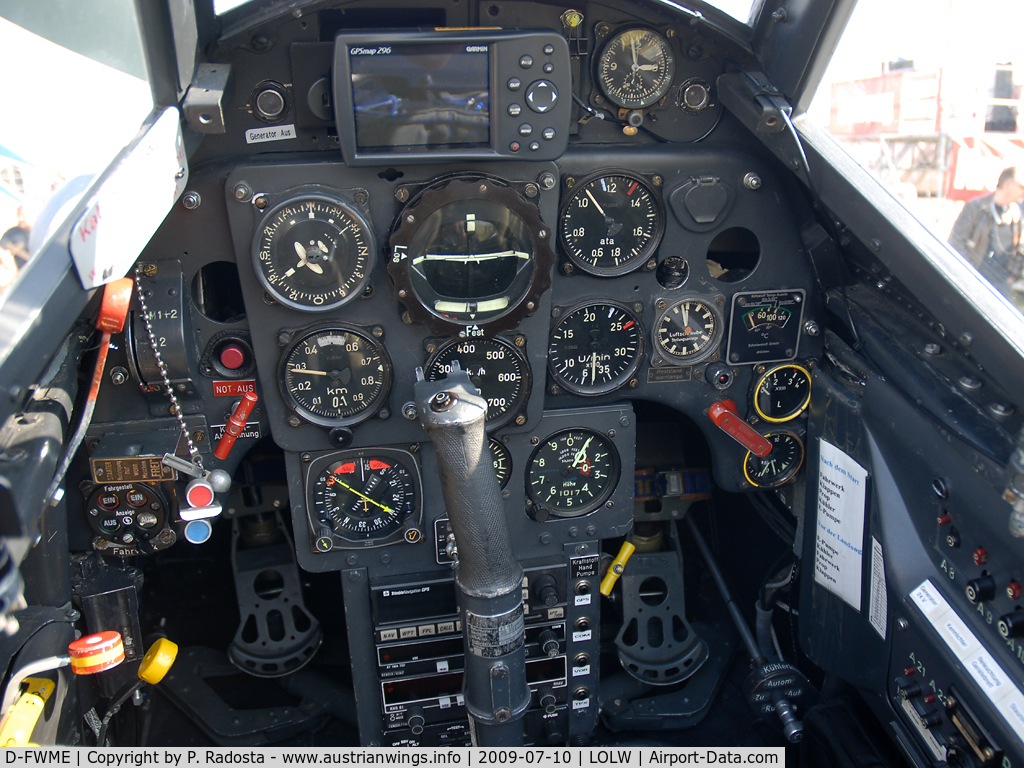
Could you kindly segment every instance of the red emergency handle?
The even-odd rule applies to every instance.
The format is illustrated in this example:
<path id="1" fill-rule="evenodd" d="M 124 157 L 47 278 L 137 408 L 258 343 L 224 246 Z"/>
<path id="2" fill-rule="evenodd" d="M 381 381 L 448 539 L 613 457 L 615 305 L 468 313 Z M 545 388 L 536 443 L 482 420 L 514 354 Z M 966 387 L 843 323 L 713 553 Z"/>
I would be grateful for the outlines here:
<path id="1" fill-rule="evenodd" d="M 221 460 L 225 460 L 238 437 L 244 429 L 248 418 L 258 399 L 254 392 L 246 392 L 233 413 L 228 419 L 223 433 L 214 452 L 215 457 Z"/>
<path id="2" fill-rule="evenodd" d="M 709 408 L 707 413 L 712 422 L 756 456 L 762 458 L 766 457 L 772 450 L 771 444 L 761 435 L 746 423 L 738 414 L 735 402 L 731 400 L 724 400 L 713 403 Z"/>

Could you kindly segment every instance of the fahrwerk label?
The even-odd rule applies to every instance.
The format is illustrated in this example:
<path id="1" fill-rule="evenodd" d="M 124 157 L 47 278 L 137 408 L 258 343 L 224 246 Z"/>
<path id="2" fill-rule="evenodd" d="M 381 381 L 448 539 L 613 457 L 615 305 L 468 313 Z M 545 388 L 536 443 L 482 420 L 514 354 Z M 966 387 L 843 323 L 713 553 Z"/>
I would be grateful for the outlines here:
<path id="1" fill-rule="evenodd" d="M 246 140 L 247 144 L 259 143 L 292 139 L 296 138 L 295 124 L 282 125 L 269 127 L 248 129 L 246 132 Z"/>
<path id="2" fill-rule="evenodd" d="M 239 397 L 245 393 L 250 392 L 255 392 L 255 380 L 251 379 L 231 381 L 213 381 L 214 395 L 218 397 Z"/>

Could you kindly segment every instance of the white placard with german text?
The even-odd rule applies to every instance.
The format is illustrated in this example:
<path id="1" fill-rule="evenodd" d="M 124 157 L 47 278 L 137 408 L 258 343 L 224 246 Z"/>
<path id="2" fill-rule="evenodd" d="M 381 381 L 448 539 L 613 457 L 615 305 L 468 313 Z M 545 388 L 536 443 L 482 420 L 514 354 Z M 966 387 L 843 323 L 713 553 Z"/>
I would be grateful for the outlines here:
<path id="1" fill-rule="evenodd" d="M 819 477 L 814 577 L 816 582 L 835 594 L 857 610 L 861 609 L 861 592 L 865 509 L 867 472 L 849 456 L 824 440 L 820 440 Z"/>

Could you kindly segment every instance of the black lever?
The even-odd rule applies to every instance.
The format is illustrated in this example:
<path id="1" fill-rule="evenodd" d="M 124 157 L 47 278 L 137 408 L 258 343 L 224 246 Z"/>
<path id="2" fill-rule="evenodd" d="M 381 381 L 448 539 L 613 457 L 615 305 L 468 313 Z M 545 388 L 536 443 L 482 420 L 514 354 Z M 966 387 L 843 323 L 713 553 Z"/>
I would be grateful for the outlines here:
<path id="1" fill-rule="evenodd" d="M 514 556 L 498 483 L 487 446 L 484 423 L 488 405 L 465 373 L 453 362 L 453 371 L 442 381 L 424 381 L 422 369 L 416 371 L 415 398 L 420 422 L 435 446 L 442 490 L 458 553 L 455 580 L 460 592 L 460 612 L 465 650 L 464 698 L 469 715 L 474 746 L 523 746 L 523 731 L 520 721 L 530 702 L 530 691 L 526 681 L 524 617 L 521 588 L 523 569 Z"/>

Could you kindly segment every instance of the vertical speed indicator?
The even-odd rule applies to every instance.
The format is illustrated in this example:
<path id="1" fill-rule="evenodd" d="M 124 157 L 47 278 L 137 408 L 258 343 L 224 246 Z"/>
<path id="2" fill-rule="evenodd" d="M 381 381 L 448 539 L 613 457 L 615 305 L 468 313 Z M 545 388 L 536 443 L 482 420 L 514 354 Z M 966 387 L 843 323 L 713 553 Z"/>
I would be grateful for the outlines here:
<path id="1" fill-rule="evenodd" d="M 599 172 L 578 182 L 562 207 L 560 222 L 560 240 L 566 255 L 581 270 L 599 276 L 616 276 L 630 271 L 645 263 L 658 247 L 664 230 L 664 217 L 661 202 L 642 178 L 628 172 Z"/>

